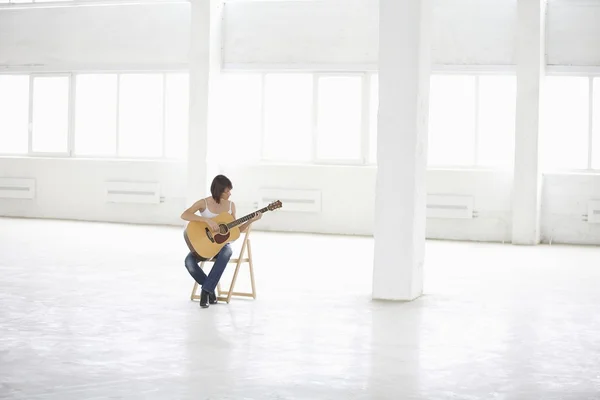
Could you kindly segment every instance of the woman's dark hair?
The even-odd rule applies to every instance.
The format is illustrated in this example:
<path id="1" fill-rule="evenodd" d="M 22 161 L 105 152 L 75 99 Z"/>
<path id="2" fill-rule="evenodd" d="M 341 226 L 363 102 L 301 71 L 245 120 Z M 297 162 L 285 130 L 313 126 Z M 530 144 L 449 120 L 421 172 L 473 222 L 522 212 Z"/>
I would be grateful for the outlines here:
<path id="1" fill-rule="evenodd" d="M 226 176 L 222 175 L 217 175 L 213 180 L 211 187 L 211 194 L 213 199 L 220 204 L 221 196 L 228 187 L 230 190 L 234 188 L 233 187 L 231 182 Z"/>

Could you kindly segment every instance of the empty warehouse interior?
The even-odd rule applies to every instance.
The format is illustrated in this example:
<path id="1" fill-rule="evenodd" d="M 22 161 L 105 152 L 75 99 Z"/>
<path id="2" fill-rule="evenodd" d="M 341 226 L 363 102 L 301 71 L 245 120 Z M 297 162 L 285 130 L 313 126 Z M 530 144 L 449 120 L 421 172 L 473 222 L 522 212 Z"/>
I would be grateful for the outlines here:
<path id="1" fill-rule="evenodd" d="M 586 400 L 600 397 L 600 316 L 600 267 L 600 0 L 0 0 L 0 399 L 535 399 Z"/>

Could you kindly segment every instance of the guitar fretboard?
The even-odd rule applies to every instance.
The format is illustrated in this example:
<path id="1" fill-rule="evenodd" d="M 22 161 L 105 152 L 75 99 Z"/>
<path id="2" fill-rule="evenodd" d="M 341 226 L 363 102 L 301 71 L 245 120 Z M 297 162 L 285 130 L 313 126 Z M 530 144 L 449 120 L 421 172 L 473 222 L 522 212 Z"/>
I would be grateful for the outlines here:
<path id="1" fill-rule="evenodd" d="M 261 209 L 254 212 L 229 223 L 227 226 L 230 229 L 237 226 L 242 224 L 250 220 L 256 216 L 258 212 L 263 213 L 269 211 L 268 207 L 265 207 Z"/>

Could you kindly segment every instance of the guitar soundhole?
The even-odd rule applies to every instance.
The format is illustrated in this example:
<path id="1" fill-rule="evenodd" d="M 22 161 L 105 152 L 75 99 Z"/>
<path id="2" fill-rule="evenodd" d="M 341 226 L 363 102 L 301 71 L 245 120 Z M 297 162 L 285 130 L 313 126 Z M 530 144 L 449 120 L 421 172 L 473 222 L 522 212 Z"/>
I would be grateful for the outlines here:
<path id="1" fill-rule="evenodd" d="M 225 224 L 221 224 L 220 226 L 219 224 L 219 233 L 222 235 L 224 235 L 228 233 L 228 228 Z"/>

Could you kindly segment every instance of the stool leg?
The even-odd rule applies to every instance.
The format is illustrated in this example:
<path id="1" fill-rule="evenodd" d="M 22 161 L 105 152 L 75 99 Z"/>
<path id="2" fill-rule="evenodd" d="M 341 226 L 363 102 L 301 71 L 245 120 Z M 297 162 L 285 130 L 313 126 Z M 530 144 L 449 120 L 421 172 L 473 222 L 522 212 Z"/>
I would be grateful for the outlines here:
<path id="1" fill-rule="evenodd" d="M 256 292 L 254 274 L 252 257 L 251 244 L 250 240 L 248 240 L 247 246 L 248 256 L 248 260 L 250 275 L 252 292 L 252 296 L 255 300 L 256 298 Z"/>
<path id="2" fill-rule="evenodd" d="M 196 297 L 197 297 L 196 292 L 199 286 L 197 282 L 194 282 L 194 284 L 193 288 L 190 298 L 190 300 L 194 301 Z"/>

